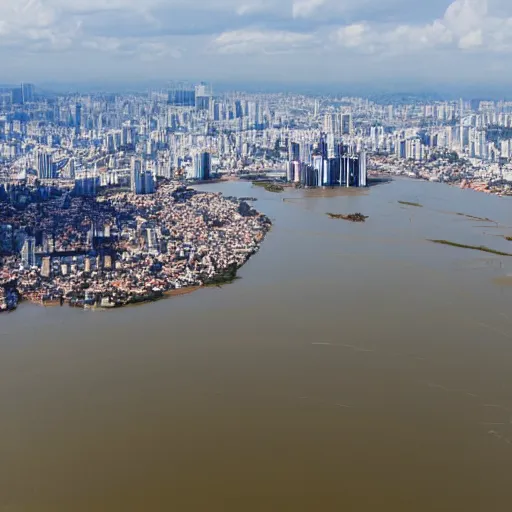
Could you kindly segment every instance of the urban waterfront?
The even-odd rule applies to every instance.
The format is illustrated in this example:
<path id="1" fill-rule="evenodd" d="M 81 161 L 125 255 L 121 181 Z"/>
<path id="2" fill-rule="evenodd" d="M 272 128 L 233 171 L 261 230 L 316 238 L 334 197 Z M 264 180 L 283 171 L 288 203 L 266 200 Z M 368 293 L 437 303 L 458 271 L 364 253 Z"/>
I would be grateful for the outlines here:
<path id="1" fill-rule="evenodd" d="M 130 307 L 116 311 L 88 311 L 21 304 L 17 313 L 0 316 L 0 455 L 0 509 L 28 511 L 197 510 L 236 511 L 285 510 L 502 511 L 512 499 L 509 477 L 512 471 L 512 277 L 512 258 L 435 244 L 428 240 L 445 240 L 512 253 L 512 244 L 503 237 L 512 235 L 512 200 L 427 182 L 399 180 L 366 189 L 287 190 L 277 195 L 243 182 L 217 183 L 196 188 L 232 196 L 258 198 L 254 208 L 271 218 L 273 226 L 257 255 L 241 268 L 239 281 L 219 288 L 209 288 L 142 307 Z M 345 214 L 360 212 L 369 217 L 363 225 L 330 219 L 326 212 Z M 421 204 L 421 209 L 398 201 Z"/>

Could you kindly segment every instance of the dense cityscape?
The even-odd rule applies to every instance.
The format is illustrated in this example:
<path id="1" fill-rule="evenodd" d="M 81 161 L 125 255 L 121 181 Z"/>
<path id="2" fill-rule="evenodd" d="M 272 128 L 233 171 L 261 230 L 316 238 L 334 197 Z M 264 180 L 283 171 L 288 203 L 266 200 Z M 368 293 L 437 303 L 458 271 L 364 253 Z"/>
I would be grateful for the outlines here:
<path id="1" fill-rule="evenodd" d="M 32 83 L 0 90 L 0 310 L 14 309 L 21 298 L 46 303 L 66 301 L 73 305 L 111 307 L 148 300 L 179 289 L 207 284 L 225 275 L 231 276 L 258 248 L 271 222 L 243 200 L 196 192 L 189 186 L 211 180 L 247 179 L 268 181 L 291 187 L 365 187 L 373 175 L 386 174 L 444 182 L 500 195 L 512 195 L 512 102 L 479 101 L 429 102 L 411 98 L 385 103 L 363 98 L 282 94 L 253 94 L 237 92 L 215 95 L 210 85 L 173 84 L 163 90 L 126 94 L 55 95 L 38 90 Z"/>
<path id="2" fill-rule="evenodd" d="M 0 512 L 377 512 L 503 512 L 512 503 L 512 66 L 512 0 L 0 0 L 0 456 Z"/>

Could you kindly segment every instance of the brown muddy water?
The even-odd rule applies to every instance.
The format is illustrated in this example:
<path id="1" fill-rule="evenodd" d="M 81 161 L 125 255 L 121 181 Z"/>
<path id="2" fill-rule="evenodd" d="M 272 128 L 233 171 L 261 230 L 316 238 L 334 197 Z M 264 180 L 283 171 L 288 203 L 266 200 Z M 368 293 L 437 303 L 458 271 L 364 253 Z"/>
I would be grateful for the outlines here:
<path id="1" fill-rule="evenodd" d="M 363 191 L 288 191 L 276 195 L 244 183 L 214 184 L 202 187 L 230 195 L 259 197 L 255 206 L 273 219 L 274 225 L 259 253 L 240 271 L 241 279 L 223 288 L 213 288 L 135 308 L 101 312 L 23 305 L 14 313 L 0 317 L 0 512 L 247 511 L 508 511 L 512 498 L 512 293 L 507 277 L 512 274 L 512 258 L 433 244 L 426 239 L 439 239 L 509 251 L 511 243 L 496 235 L 510 234 L 512 201 L 431 183 L 399 180 Z M 328 218 L 325 213 L 362 213 L 370 217 L 363 225 Z M 457 212 L 498 222 L 481 224 Z M 406 207 L 397 201 L 419 202 L 424 208 Z"/>

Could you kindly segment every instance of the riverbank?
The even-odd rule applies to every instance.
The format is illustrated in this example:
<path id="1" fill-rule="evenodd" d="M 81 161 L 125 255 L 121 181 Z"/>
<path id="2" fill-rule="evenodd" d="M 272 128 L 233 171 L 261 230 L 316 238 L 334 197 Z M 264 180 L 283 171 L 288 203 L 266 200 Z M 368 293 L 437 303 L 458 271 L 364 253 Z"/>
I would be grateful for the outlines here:
<path id="1" fill-rule="evenodd" d="M 162 300 L 191 294 L 204 288 L 213 287 L 217 287 L 232 283 L 238 279 L 238 272 L 243 265 L 233 265 L 228 268 L 223 269 L 214 275 L 204 278 L 202 285 L 187 286 L 165 290 L 154 290 L 145 294 L 137 295 L 123 301 L 109 302 L 102 298 L 87 298 L 84 296 L 78 296 L 59 299 L 39 300 L 32 298 L 21 298 L 19 302 L 29 302 L 35 305 L 41 305 L 45 307 L 61 307 L 66 306 L 75 308 L 90 309 L 115 309 L 124 307 L 141 305 Z M 7 311 L 14 311 L 18 303 L 15 306 Z"/>
<path id="2" fill-rule="evenodd" d="M 257 211 L 248 202 L 212 193 L 208 193 L 164 183 L 154 195 L 138 196 L 127 194 L 99 199 L 76 199 L 77 206 L 62 212 L 58 202 L 42 203 L 42 209 L 48 208 L 52 216 L 58 218 L 60 225 L 54 232 L 65 240 L 69 233 L 83 242 L 73 250 L 47 252 L 41 247 L 36 247 L 29 267 L 18 252 L 2 258 L 2 276 L 15 292 L 8 297 L 5 292 L 0 299 L 0 310 L 15 309 L 12 297 L 48 306 L 68 304 L 73 307 L 94 307 L 115 308 L 158 300 L 165 295 L 181 294 L 183 289 L 197 289 L 203 286 L 224 284 L 236 279 L 236 273 L 259 248 L 271 226 L 270 219 Z M 82 222 L 83 202 L 88 212 L 104 212 L 102 225 L 108 226 L 108 232 L 91 237 L 91 228 Z M 6 210 L 14 213 L 6 220 L 23 223 L 23 210 Z"/>
<path id="3" fill-rule="evenodd" d="M 507 197 L 512 198 L 512 183 L 507 183 L 504 185 L 498 185 L 486 182 L 476 178 L 472 179 L 466 178 L 452 181 L 446 180 L 436 180 L 431 177 L 423 176 L 415 176 L 405 173 L 398 174 L 391 171 L 374 171 L 369 172 L 369 179 L 401 178 L 414 180 L 440 183 L 465 190 L 471 190 L 501 197 Z"/>
<path id="4" fill-rule="evenodd" d="M 9 284 L 5 284 L 0 286 L 0 312 L 8 312 L 16 310 L 20 300 L 20 297 L 14 282 Z"/>

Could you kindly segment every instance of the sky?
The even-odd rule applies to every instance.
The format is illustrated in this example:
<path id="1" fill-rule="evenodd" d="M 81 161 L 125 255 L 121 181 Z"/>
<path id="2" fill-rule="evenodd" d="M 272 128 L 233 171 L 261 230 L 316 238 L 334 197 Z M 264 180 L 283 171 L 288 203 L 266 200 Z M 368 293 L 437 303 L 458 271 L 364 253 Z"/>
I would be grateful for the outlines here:
<path id="1" fill-rule="evenodd" d="M 199 80 L 244 83 L 365 84 L 377 87 L 381 84 L 453 84 L 501 86 L 512 84 L 512 0 L 0 0 L 0 82 L 128 83 L 174 80 Z"/>

